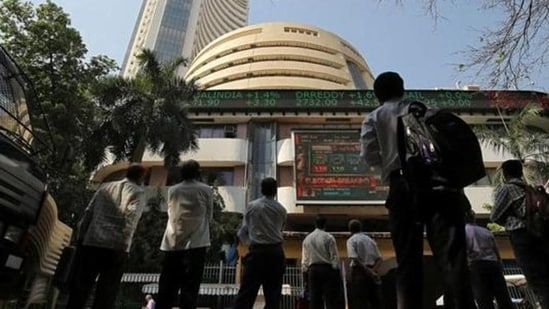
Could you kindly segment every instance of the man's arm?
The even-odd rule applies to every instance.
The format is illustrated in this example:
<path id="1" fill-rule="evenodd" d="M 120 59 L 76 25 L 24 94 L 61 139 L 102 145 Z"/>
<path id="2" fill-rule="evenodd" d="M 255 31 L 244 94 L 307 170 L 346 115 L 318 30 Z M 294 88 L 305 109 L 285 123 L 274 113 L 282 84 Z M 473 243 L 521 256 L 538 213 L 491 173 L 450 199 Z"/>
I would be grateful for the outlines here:
<path id="1" fill-rule="evenodd" d="M 100 193 L 101 195 L 102 193 L 102 187 L 100 187 L 94 194 L 85 210 L 83 215 L 81 219 L 78 223 L 77 226 L 76 235 L 76 239 L 77 243 L 82 243 L 83 240 L 88 229 L 93 216 L 93 212 L 95 203 Z"/>
<path id="2" fill-rule="evenodd" d="M 377 138 L 377 133 L 375 127 L 374 118 L 370 112 L 367 118 L 363 121 L 362 126 L 360 139 L 361 147 L 361 151 L 360 156 L 365 160 L 368 165 L 373 166 L 380 166 L 382 163 L 379 144 Z"/>
<path id="3" fill-rule="evenodd" d="M 310 254 L 307 247 L 305 240 L 304 239 L 302 246 L 302 260 L 301 262 L 302 266 L 302 270 L 303 272 L 307 272 L 310 261 Z"/>
<path id="4" fill-rule="evenodd" d="M 330 260 L 331 264 L 334 269 L 339 269 L 339 261 L 337 245 L 335 238 L 331 235 L 329 242 L 328 249 L 329 247 Z"/>
<path id="5" fill-rule="evenodd" d="M 377 243 L 376 244 L 374 240 L 374 250 L 377 257 L 372 268 L 372 269 L 376 274 L 377 275 L 379 268 L 380 267 L 383 260 L 380 253 Z"/>
<path id="6" fill-rule="evenodd" d="M 127 195 L 124 199 L 126 199 L 126 209 L 124 210 L 124 214 L 127 220 L 132 223 L 131 227 L 133 232 L 137 226 L 138 222 L 140 219 L 146 204 L 146 198 L 144 190 L 142 188 L 133 186 L 128 186 L 123 189 L 128 190 Z"/>
<path id="7" fill-rule="evenodd" d="M 507 188 L 504 186 L 498 188 L 494 195 L 494 203 L 490 215 L 490 220 L 499 224 L 504 224 L 504 220 L 503 216 L 509 207 L 510 202 L 508 196 L 509 196 Z"/>
<path id="8" fill-rule="evenodd" d="M 242 225 L 238 231 L 237 234 L 238 237 L 243 244 L 249 244 L 249 236 L 248 225 L 247 221 L 248 209 L 246 209 L 243 216 L 242 221 Z"/>

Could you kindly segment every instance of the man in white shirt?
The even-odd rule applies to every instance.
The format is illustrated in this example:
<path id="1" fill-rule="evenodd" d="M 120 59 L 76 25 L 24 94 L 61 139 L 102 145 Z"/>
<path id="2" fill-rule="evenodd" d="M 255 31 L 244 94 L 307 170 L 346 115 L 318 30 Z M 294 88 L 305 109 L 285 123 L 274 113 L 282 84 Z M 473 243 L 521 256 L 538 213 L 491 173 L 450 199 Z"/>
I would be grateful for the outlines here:
<path id="1" fill-rule="evenodd" d="M 307 273 L 310 300 L 309 309 L 337 309 L 345 307 L 342 288 L 342 282 L 339 269 L 339 261 L 337 245 L 334 237 L 325 231 L 326 221 L 324 217 L 320 215 L 316 217 L 315 224 L 316 227 L 314 231 L 307 235 L 302 244 L 302 270 Z"/>
<path id="2" fill-rule="evenodd" d="M 213 188 L 199 181 L 200 177 L 200 164 L 194 160 L 189 160 L 182 163 L 181 170 L 182 182 L 169 188 L 168 193 L 168 221 L 160 249 L 165 252 L 162 268 L 159 280 L 159 291 L 156 305 L 156 309 L 170 309 L 177 305 L 182 309 L 195 309 L 197 301 L 204 266 L 206 250 L 210 245 L 210 223 L 213 217 Z M 179 303 L 176 302 L 177 294 L 180 289 Z"/>
<path id="3" fill-rule="evenodd" d="M 123 273 L 123 267 L 127 259 L 134 233 L 146 203 L 145 199 L 144 190 L 141 185 L 146 173 L 146 169 L 136 163 L 128 167 L 124 180 L 109 182 L 101 185 L 92 198 L 79 224 L 77 237 L 78 243 L 76 269 L 74 275 L 75 280 L 70 288 L 70 294 L 66 309 L 83 309 L 97 279 L 97 283 L 92 309 L 113 309 Z"/>
<path id="4" fill-rule="evenodd" d="M 262 286 L 265 299 L 265 309 L 279 309 L 280 305 L 283 277 L 285 270 L 285 257 L 282 245 L 283 239 L 283 233 L 287 215 L 286 209 L 274 199 L 277 192 L 277 182 L 274 178 L 268 177 L 261 181 L 261 192 L 264 197 L 251 201 L 247 206 L 243 218 L 242 226 L 238 233 L 240 240 L 245 244 L 249 245 L 249 252 L 243 259 L 243 271 L 239 291 L 235 301 L 233 309 L 252 309 L 254 305 L 260 286 Z"/>
<path id="5" fill-rule="evenodd" d="M 375 241 L 362 232 L 362 223 L 358 220 L 351 220 L 349 223 L 349 228 L 351 235 L 346 244 L 348 257 L 350 260 L 350 277 L 348 287 L 348 291 L 349 309 L 359 309 L 363 308 L 378 309 L 382 308 L 380 287 L 381 281 L 378 271 L 379 266 L 381 265 L 382 259 Z"/>

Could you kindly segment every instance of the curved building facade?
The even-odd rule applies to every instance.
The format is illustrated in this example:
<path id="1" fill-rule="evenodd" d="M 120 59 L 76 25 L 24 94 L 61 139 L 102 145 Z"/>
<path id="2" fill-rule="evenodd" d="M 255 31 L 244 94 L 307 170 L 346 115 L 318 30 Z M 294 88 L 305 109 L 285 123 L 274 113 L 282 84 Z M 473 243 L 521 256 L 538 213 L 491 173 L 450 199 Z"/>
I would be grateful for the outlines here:
<path id="1" fill-rule="evenodd" d="M 221 0 L 144 0 L 126 53 L 121 72 L 122 76 L 134 76 L 137 72 L 138 66 L 137 56 L 143 48 L 155 50 L 160 60 L 167 61 L 176 57 L 184 57 L 191 60 L 206 44 L 226 33 L 246 25 L 248 16 L 248 0 L 235 0 L 231 1 Z"/>
<path id="2" fill-rule="evenodd" d="M 247 24 L 248 8 L 248 0 L 235 0 L 231 1 L 217 0 L 203 0 L 202 7 L 197 25 L 196 33 L 196 37 L 193 43 L 193 47 L 190 59 L 192 59 L 209 43 L 213 41 L 222 35 L 232 30 L 240 28 Z"/>
<path id="3" fill-rule="evenodd" d="M 357 89 L 371 89 L 373 84 L 373 76 L 365 60 L 351 44 L 333 33 L 312 26 L 296 23 L 277 22 L 259 24 L 241 28 L 226 34 L 211 42 L 198 53 L 189 67 L 185 79 L 194 80 L 201 89 Z"/>

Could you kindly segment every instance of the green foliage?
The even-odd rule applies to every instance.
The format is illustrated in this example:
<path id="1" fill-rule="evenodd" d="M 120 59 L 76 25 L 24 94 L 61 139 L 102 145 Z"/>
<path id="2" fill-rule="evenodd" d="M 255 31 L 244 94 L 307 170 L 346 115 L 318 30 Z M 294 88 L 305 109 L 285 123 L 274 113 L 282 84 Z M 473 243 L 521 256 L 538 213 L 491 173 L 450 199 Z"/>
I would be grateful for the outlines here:
<path id="1" fill-rule="evenodd" d="M 128 266 L 128 272 L 160 272 L 161 268 L 162 256 L 160 249 L 162 239 L 168 218 L 167 213 L 160 210 L 159 206 L 163 203 L 162 194 L 158 192 L 157 198 L 148 201 L 149 210 L 144 212 L 138 224 L 134 237 L 132 246 L 129 257 Z"/>
<path id="2" fill-rule="evenodd" d="M 140 162 L 147 146 L 154 152 L 162 154 L 166 167 L 178 165 L 180 155 L 185 152 L 198 149 L 197 138 L 191 122 L 187 116 L 186 105 L 193 97 L 196 91 L 194 85 L 188 84 L 177 75 L 178 68 L 187 62 L 181 57 L 167 63 L 160 63 L 153 51 L 144 49 L 138 57 L 141 68 L 135 77 L 127 78 L 119 76 L 111 76 L 101 79 L 95 86 L 93 90 L 94 97 L 102 110 L 103 122 L 100 130 L 101 134 L 106 137 L 104 146 L 108 146 L 117 160 L 128 160 L 132 162 Z"/>
<path id="3" fill-rule="evenodd" d="M 99 125 L 97 107 L 91 99 L 89 90 L 92 82 L 116 69 L 115 61 L 105 56 L 92 57 L 88 61 L 86 57 L 87 50 L 78 31 L 72 27 L 69 16 L 57 5 L 49 1 L 35 7 L 32 3 L 18 0 L 3 0 L 0 9 L 0 42 L 28 76 L 34 85 L 34 91 L 29 91 L 26 98 L 30 101 L 39 102 L 49 123 L 49 128 L 42 125 L 43 121 L 34 122 L 33 130 L 39 134 L 45 134 L 50 130 L 54 144 L 54 152 L 42 154 L 41 160 L 45 164 L 50 177 L 49 189 L 56 201 L 63 221 L 72 225 L 78 219 L 90 196 L 86 186 L 90 173 L 104 157 L 103 149 L 96 147 L 95 141 L 101 137 L 95 134 Z M 44 116 L 40 114 L 30 114 L 35 119 Z"/>
<path id="4" fill-rule="evenodd" d="M 502 124 L 496 127 L 492 126 L 484 126 L 476 127 L 475 131 L 479 139 L 487 145 L 493 148 L 496 153 L 508 154 L 525 162 L 525 175 L 528 181 L 534 183 L 543 185 L 547 179 L 549 172 L 549 133 L 531 125 L 539 121 L 548 121 L 547 117 L 541 114 L 541 109 L 531 104 L 521 110 L 519 114 L 506 123 L 502 119 Z M 497 178 L 501 181 L 501 177 Z"/>
<path id="5" fill-rule="evenodd" d="M 208 253 L 207 259 L 211 262 L 218 262 L 218 254 L 221 249 L 221 245 L 225 242 L 232 243 L 236 241 L 236 234 L 242 219 L 242 215 L 237 213 L 224 212 L 225 204 L 222 197 L 219 193 L 217 187 L 214 186 L 214 206 L 213 221 L 210 225 L 211 248 Z"/>

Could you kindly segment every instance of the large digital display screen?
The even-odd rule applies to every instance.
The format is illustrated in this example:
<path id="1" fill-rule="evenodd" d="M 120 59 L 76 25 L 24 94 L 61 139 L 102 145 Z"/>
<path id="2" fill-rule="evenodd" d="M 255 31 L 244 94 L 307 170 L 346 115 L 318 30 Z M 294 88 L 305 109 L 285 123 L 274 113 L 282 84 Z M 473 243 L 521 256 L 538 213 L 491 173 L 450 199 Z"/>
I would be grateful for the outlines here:
<path id="1" fill-rule="evenodd" d="M 236 110 L 277 111 L 299 110 L 318 111 L 369 111 L 374 109 L 380 105 L 372 90 L 208 90 L 199 92 L 192 101 L 188 103 L 188 107 L 194 111 Z M 498 108 L 521 108 L 529 104 L 533 103 L 543 108 L 549 108 L 549 97 L 545 93 L 529 91 L 473 91 L 451 90 L 406 90 L 404 99 L 421 101 L 432 107 L 443 108 L 453 111 L 480 111 Z"/>
<path id="2" fill-rule="evenodd" d="M 331 130 L 327 131 L 292 131 L 292 138 L 294 146 L 294 170 L 296 193 L 296 204 L 322 204 L 326 205 L 351 204 L 359 205 L 370 204 L 383 205 L 387 194 L 387 187 L 382 185 L 380 174 L 371 172 L 360 156 L 359 130 Z"/>

